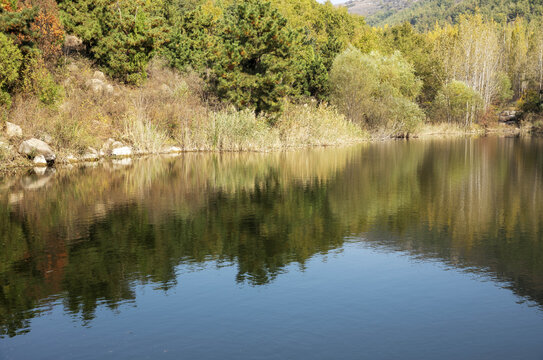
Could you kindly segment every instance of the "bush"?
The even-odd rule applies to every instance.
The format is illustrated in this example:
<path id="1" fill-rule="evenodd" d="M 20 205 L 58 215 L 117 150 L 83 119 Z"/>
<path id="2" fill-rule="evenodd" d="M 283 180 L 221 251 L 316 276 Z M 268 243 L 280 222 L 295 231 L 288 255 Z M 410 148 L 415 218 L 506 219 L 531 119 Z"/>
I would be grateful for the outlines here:
<path id="1" fill-rule="evenodd" d="M 36 52 L 34 57 L 28 56 L 27 58 L 27 62 L 22 73 L 23 81 L 22 90 L 24 95 L 31 94 L 35 94 L 44 105 L 53 105 L 59 102 L 64 96 L 64 89 L 54 81 L 54 78 L 46 67 L 43 58 Z"/>
<path id="2" fill-rule="evenodd" d="M 331 100 L 346 117 L 361 125 L 366 124 L 368 119 L 368 110 L 371 106 L 373 95 L 379 86 L 378 65 L 373 59 L 363 54 L 357 49 L 350 47 L 338 56 L 335 60 L 330 73 L 331 95 Z"/>
<path id="3" fill-rule="evenodd" d="M 479 93 L 472 89 L 466 83 L 459 81 L 452 81 L 444 86 L 438 93 L 432 105 L 431 113 L 434 120 L 443 122 L 463 124 L 467 125 L 472 123 L 474 119 L 469 118 L 476 117 L 483 111 L 483 101 Z"/>
<path id="4" fill-rule="evenodd" d="M 9 92 L 15 84 L 18 78 L 20 69 L 22 62 L 22 56 L 21 52 L 15 44 L 7 36 L 0 32 L 0 105 L 10 105 L 10 99 Z"/>
<path id="5" fill-rule="evenodd" d="M 420 92 L 423 83 L 414 74 L 412 66 L 402 58 L 401 54 L 397 52 L 389 56 L 383 56 L 376 52 L 369 54 L 363 54 L 357 49 L 351 47 L 339 55 L 334 62 L 330 76 L 332 103 L 352 121 L 371 128 L 389 129 L 391 135 L 407 135 L 423 121 L 424 115 L 422 111 L 414 101 Z"/>
<path id="6" fill-rule="evenodd" d="M 538 113 L 543 111 L 543 103 L 540 96 L 539 92 L 536 90 L 528 90 L 520 100 L 519 104 L 519 108 L 524 112 L 529 113 Z"/>

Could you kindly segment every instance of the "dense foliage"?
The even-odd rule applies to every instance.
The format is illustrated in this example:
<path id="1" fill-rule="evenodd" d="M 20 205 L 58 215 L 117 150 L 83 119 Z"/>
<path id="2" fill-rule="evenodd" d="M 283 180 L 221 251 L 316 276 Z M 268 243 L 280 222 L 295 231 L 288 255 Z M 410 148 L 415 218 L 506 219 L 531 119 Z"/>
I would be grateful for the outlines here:
<path id="1" fill-rule="evenodd" d="M 81 1 L 61 0 L 59 3 L 67 30 L 81 37 L 89 52 L 100 64 L 105 66 L 110 74 L 130 83 L 140 83 L 145 79 L 147 66 L 154 53 L 163 40 L 165 30 L 162 28 L 163 16 L 163 9 L 160 2 L 152 2 L 140 0 L 110 1 L 99 1 L 91 0 Z"/>
<path id="2" fill-rule="evenodd" d="M 380 127 L 390 129 L 396 134 L 409 134 L 422 122 L 424 115 L 418 106 L 414 101 L 420 92 L 422 83 L 414 74 L 413 67 L 402 57 L 401 53 L 396 52 L 389 56 L 384 56 L 376 52 L 365 54 L 354 48 L 349 48 L 336 58 L 331 72 L 332 102 L 349 117 L 359 123 L 367 125 L 372 128 Z"/>
<path id="3" fill-rule="evenodd" d="M 443 121 L 470 126 L 508 106 L 516 106 L 530 112 L 540 109 L 541 99 L 539 92 L 543 87 L 543 35 L 538 7 L 531 3 L 513 2 L 515 6 L 501 14 L 499 6 L 490 11 L 486 5 L 474 14 L 464 10 L 453 16 L 442 15 L 443 25 L 435 24 L 431 31 L 420 32 L 410 23 L 382 28 L 370 28 L 362 17 L 349 14 L 346 9 L 313 0 L 270 0 L 266 2 L 230 0 L 163 0 L 150 2 L 145 0 L 60 0 L 56 2 L 52 0 L 2 0 L 0 8 L 1 55 L 8 59 L 2 69 L 2 104 L 9 105 L 10 93 L 36 94 L 43 103 L 52 105 L 62 98 L 63 91 L 53 75 L 57 68 L 64 31 L 79 38 L 83 46 L 80 55 L 90 58 L 110 76 L 126 84 L 142 85 L 147 79 L 148 65 L 153 58 L 160 57 L 172 68 L 198 76 L 204 84 L 201 98 L 232 106 L 237 110 L 247 109 L 275 121 L 287 103 L 305 103 L 315 100 L 319 103 L 333 104 L 352 122 L 367 128 L 387 128 L 391 135 L 407 135 L 425 121 Z M 503 14 L 509 21 L 500 20 Z"/>
<path id="4" fill-rule="evenodd" d="M 498 0 L 425 0 L 421 1 L 413 1 L 410 5 L 403 9 L 398 10 L 393 8 L 385 9 L 370 16 L 368 22 L 373 25 L 382 26 L 386 24 L 399 24 L 407 22 L 422 30 L 433 28 L 435 24 L 457 23 L 463 15 L 472 15 L 477 13 L 481 14 L 486 18 L 501 23 L 513 21 L 518 18 L 524 18 L 528 20 L 540 19 L 543 14 L 543 5 L 540 1 L 528 0 L 512 0 L 508 1 Z"/>

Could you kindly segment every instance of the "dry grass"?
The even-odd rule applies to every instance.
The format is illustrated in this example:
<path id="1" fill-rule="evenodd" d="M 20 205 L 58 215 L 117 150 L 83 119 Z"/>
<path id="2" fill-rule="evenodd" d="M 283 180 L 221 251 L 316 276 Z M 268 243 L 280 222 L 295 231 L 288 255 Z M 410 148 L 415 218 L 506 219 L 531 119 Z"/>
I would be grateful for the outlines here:
<path id="1" fill-rule="evenodd" d="M 203 131 L 206 135 L 205 147 L 209 150 L 232 151 L 266 151 L 281 148 L 278 130 L 270 126 L 265 118 L 255 116 L 253 112 L 248 110 L 238 111 L 232 109 L 211 113 L 209 120 L 200 131 Z"/>
<path id="2" fill-rule="evenodd" d="M 153 122 L 149 116 L 149 107 L 146 101 L 146 97 L 142 94 L 133 99 L 133 107 L 129 114 L 126 118 L 124 122 L 123 140 L 126 140 L 130 143 L 137 149 L 146 153 L 156 154 L 160 152 L 168 140 L 168 136 L 166 132 Z"/>
<path id="3" fill-rule="evenodd" d="M 278 121 L 277 126 L 280 132 L 283 146 L 288 147 L 321 146 L 328 146 L 341 145 L 359 142 L 368 138 L 368 135 L 357 125 L 349 121 L 334 108 L 324 105 L 318 105 L 314 103 L 301 105 L 287 104 L 285 112 Z"/>
<path id="4" fill-rule="evenodd" d="M 55 77 L 57 82 L 63 86 L 64 99 L 54 106 L 44 106 L 36 96 L 15 96 L 7 118 L 23 128 L 24 138 L 36 137 L 50 143 L 57 155 L 84 154 L 90 146 L 99 149 L 108 138 L 114 138 L 133 146 L 136 152 L 157 153 L 166 145 L 174 145 L 186 150 L 235 151 L 267 151 L 288 147 L 335 145 L 358 142 L 368 137 L 360 128 L 349 122 L 333 108 L 314 104 L 302 105 L 287 105 L 285 112 L 272 127 L 266 119 L 246 110 L 242 111 L 226 108 L 204 91 L 203 81 L 194 73 L 182 74 L 169 68 L 159 60 L 153 61 L 148 68 L 149 79 L 141 87 L 132 87 L 108 79 L 104 79 L 111 91 L 96 91 L 89 83 L 97 70 L 87 58 L 67 58 L 64 65 L 56 70 Z M 12 145 L 18 145 L 18 140 L 13 140 Z"/>

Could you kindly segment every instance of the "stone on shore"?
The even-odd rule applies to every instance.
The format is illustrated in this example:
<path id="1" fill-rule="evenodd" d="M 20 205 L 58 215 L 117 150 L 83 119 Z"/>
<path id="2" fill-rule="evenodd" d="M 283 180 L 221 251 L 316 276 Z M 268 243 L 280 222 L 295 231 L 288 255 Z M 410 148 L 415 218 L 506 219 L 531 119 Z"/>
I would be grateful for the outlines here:
<path id="1" fill-rule="evenodd" d="M 38 139 L 32 138 L 21 143 L 18 150 L 20 153 L 28 157 L 33 158 L 39 155 L 42 155 L 46 161 L 46 162 L 51 163 L 55 161 L 56 157 L 55 153 L 51 149 L 48 144 L 43 141 Z"/>
<path id="2" fill-rule="evenodd" d="M 10 122 L 6 122 L 6 134 L 9 139 L 16 137 L 22 137 L 23 134 L 22 131 L 21 127 L 17 125 Z"/>
<path id="3" fill-rule="evenodd" d="M 127 146 L 122 146 L 124 147 L 117 147 L 112 149 L 111 154 L 112 156 L 117 157 L 126 157 L 131 156 L 133 152 L 131 148 Z"/>
<path id="4" fill-rule="evenodd" d="M 114 139 L 110 138 L 102 145 L 102 146 L 99 153 L 100 156 L 109 156 L 112 146 L 112 144 L 116 142 Z"/>
<path id="5" fill-rule="evenodd" d="M 47 166 L 47 162 L 44 156 L 42 155 L 38 155 L 36 156 L 35 157 L 33 161 L 34 165 L 34 166 L 39 167 L 45 167 Z"/>
<path id="6" fill-rule="evenodd" d="M 172 154 L 181 153 L 183 150 L 181 148 L 174 146 L 171 146 L 163 148 L 160 152 L 164 154 Z"/>
<path id="7" fill-rule="evenodd" d="M 87 152 L 83 155 L 82 159 L 86 161 L 98 161 L 100 156 L 97 150 L 91 147 L 88 147 Z"/>

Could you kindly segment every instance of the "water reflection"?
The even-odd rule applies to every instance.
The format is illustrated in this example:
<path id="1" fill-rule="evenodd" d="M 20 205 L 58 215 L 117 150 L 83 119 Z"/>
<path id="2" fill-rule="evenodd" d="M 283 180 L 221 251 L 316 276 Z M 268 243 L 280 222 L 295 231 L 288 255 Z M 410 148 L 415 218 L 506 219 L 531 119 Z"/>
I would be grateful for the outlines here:
<path id="1" fill-rule="evenodd" d="M 255 286 L 271 282 L 293 262 L 303 268 L 312 256 L 343 247 L 345 240 L 354 238 L 384 249 L 405 251 L 422 258 L 437 259 L 449 265 L 486 273 L 510 287 L 519 296 L 543 304 L 543 142 L 538 139 L 512 139 L 485 138 L 442 141 L 389 142 L 342 149 L 322 149 L 270 154 L 187 154 L 180 158 L 144 159 L 127 163 L 109 163 L 3 179 L 0 188 L 0 333 L 13 336 L 30 330 L 30 320 L 54 302 L 62 302 L 65 310 L 86 322 L 91 322 L 98 306 L 116 307 L 135 298 L 135 284 L 153 284 L 156 291 L 166 291 L 177 283 L 176 267 L 180 264 L 235 264 L 237 268 L 236 282 Z"/>

